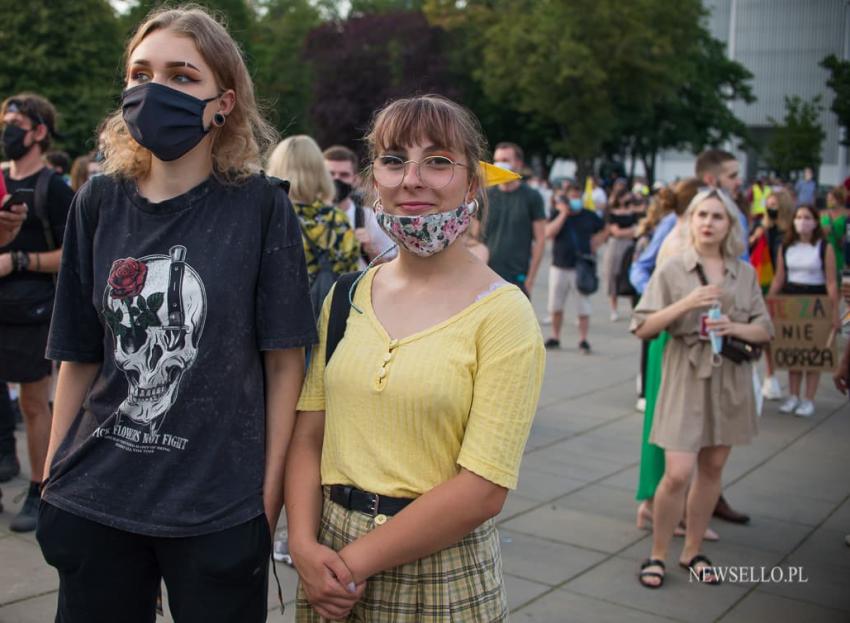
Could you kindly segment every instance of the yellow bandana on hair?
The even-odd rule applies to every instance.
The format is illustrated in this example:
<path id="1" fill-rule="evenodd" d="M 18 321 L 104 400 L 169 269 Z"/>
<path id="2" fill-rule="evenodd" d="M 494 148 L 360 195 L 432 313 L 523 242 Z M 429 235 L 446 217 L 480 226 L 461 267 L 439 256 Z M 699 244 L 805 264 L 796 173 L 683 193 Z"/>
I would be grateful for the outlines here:
<path id="1" fill-rule="evenodd" d="M 508 183 L 522 179 L 519 174 L 480 160 L 479 164 L 483 172 L 485 180 L 485 187 Z"/>

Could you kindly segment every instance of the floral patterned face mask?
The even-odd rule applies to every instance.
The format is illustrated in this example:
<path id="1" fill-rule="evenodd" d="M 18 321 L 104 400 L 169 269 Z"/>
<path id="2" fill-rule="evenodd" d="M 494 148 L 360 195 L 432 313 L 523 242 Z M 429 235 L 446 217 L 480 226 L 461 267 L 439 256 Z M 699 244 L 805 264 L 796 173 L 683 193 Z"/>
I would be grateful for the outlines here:
<path id="1" fill-rule="evenodd" d="M 471 218 L 478 206 L 473 202 L 453 210 L 420 216 L 402 216 L 386 214 L 378 205 L 376 215 L 379 226 L 401 247 L 421 257 L 427 257 L 446 249 L 467 230 L 471 222 Z"/>

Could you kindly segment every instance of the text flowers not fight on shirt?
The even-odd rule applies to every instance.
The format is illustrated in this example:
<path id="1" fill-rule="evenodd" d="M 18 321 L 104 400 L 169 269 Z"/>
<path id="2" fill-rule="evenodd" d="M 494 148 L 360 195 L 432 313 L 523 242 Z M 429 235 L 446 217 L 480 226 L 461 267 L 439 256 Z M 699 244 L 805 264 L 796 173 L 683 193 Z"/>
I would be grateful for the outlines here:
<path id="1" fill-rule="evenodd" d="M 171 247 L 169 255 L 149 255 L 139 259 L 126 258 L 113 261 L 103 299 L 102 314 L 113 336 L 115 363 L 127 379 L 128 395 L 118 408 L 109 426 L 102 426 L 95 431 L 95 436 L 113 439 L 118 446 L 128 451 L 148 453 L 160 449 L 185 449 L 189 439 L 168 434 L 163 428 L 168 412 L 175 403 L 183 376 L 196 361 L 207 312 L 207 303 L 204 285 L 198 274 L 186 261 L 186 247 L 178 245 Z"/>

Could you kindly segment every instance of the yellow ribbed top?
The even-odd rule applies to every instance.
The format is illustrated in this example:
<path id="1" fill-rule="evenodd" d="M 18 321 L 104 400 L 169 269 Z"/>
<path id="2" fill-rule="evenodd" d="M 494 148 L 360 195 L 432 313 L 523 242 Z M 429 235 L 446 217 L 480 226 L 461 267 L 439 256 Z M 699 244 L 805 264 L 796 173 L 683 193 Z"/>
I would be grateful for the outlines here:
<path id="1" fill-rule="evenodd" d="M 354 302 L 364 313 L 351 309 L 344 337 L 325 370 L 325 342 L 331 295 L 325 300 L 319 326 L 320 344 L 312 353 L 310 366 L 297 407 L 299 411 L 326 411 L 321 467 L 322 485 L 343 484 L 388 496 L 413 498 L 456 476 L 461 466 L 499 485 L 513 489 L 517 483 L 520 462 L 539 396 L 546 359 L 540 329 L 529 301 L 516 286 L 501 286 L 445 321 L 400 340 L 391 339 L 378 320 L 371 306 L 372 282 L 377 268 L 367 272 L 357 289 Z"/>

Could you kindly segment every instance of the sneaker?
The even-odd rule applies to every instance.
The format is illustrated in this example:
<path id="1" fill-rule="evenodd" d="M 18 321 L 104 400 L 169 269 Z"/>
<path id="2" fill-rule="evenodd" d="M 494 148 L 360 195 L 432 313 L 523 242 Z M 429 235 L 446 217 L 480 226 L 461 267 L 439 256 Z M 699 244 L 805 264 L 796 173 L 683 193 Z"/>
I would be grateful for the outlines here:
<path id="1" fill-rule="evenodd" d="M 815 411 L 815 407 L 813 401 L 805 399 L 800 402 L 798 407 L 794 411 L 795 415 L 802 417 L 810 417 L 814 415 Z"/>
<path id="2" fill-rule="evenodd" d="M 589 355 L 591 352 L 591 348 L 589 344 L 586 340 L 582 340 L 579 344 L 578 347 L 581 353 L 585 355 Z"/>
<path id="3" fill-rule="evenodd" d="M 31 532 L 36 530 L 38 514 L 40 503 L 39 484 L 31 482 L 21 511 L 14 517 L 10 524 L 9 529 L 15 532 Z"/>
<path id="4" fill-rule="evenodd" d="M 635 408 L 638 412 L 644 413 L 646 408 L 646 399 L 644 398 L 639 398 L 637 401 Z"/>
<path id="5" fill-rule="evenodd" d="M 281 562 L 291 567 L 294 565 L 288 548 L 288 532 L 282 529 L 278 534 L 273 545 L 273 559 L 278 562 Z"/>
<path id="6" fill-rule="evenodd" d="M 620 317 L 617 311 L 612 311 L 610 315 L 610 321 L 615 323 L 619 321 Z"/>
<path id="7" fill-rule="evenodd" d="M 20 464 L 17 458 L 16 453 L 14 451 L 0 455 L 0 483 L 9 481 L 20 473 Z"/>
<path id="8" fill-rule="evenodd" d="M 800 401 L 797 396 L 791 395 L 785 400 L 779 408 L 780 413 L 791 413 L 800 405 Z"/>
<path id="9" fill-rule="evenodd" d="M 763 383 L 761 392 L 763 397 L 768 400 L 779 400 L 782 396 L 782 391 L 778 379 L 775 377 L 766 377 Z"/>
<path id="10" fill-rule="evenodd" d="M 556 349 L 560 348 L 560 341 L 555 338 L 548 338 L 544 343 L 545 349 Z"/>

